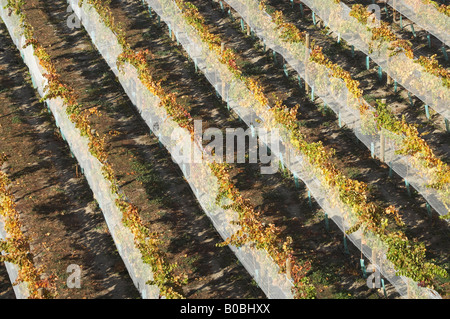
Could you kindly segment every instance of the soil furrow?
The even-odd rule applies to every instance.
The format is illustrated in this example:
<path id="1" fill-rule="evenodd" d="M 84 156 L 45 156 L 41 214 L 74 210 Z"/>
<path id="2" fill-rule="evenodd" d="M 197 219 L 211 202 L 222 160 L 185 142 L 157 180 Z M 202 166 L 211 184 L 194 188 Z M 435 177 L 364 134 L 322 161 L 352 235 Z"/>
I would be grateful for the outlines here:
<path id="1" fill-rule="evenodd" d="M 0 149 L 9 157 L 4 168 L 12 182 L 12 188 L 26 233 L 31 239 L 31 251 L 34 257 L 35 264 L 43 269 L 44 276 L 55 282 L 57 298 L 135 298 L 139 296 L 115 248 L 114 243 L 108 232 L 106 224 L 85 179 L 76 177 L 76 162 L 70 155 L 70 151 L 62 139 L 54 122 L 32 87 L 28 71 L 11 39 L 4 25 L 0 23 L 0 115 Z M 70 283 L 76 283 L 68 278 L 72 271 L 67 272 L 70 265 L 79 266 L 81 270 L 80 287 L 69 287 Z"/>
<path id="2" fill-rule="evenodd" d="M 342 234 L 333 224 L 328 235 L 325 230 L 323 215 L 316 205 L 311 209 L 308 203 L 307 190 L 303 187 L 296 189 L 292 179 L 284 178 L 281 173 L 266 175 L 260 174 L 261 164 L 232 164 L 234 180 L 242 193 L 257 209 L 262 210 L 264 221 L 281 227 L 283 236 L 293 237 L 296 255 L 301 258 L 309 258 L 313 260 L 312 278 L 317 286 L 321 298 L 349 297 L 348 292 L 355 297 L 363 298 L 374 292 L 368 290 L 358 268 L 360 254 L 355 247 L 351 248 L 350 259 L 343 253 Z M 164 86 L 175 88 L 179 99 L 186 99 L 186 105 L 195 119 L 203 119 L 203 129 L 212 126 L 220 129 L 241 127 L 247 129 L 246 125 L 236 120 L 233 113 L 228 112 L 223 102 L 216 96 L 212 87 L 202 74 L 195 73 L 193 63 L 188 61 L 186 53 L 169 38 L 167 28 L 162 24 L 159 28 L 156 18 L 151 19 L 146 8 L 139 1 L 125 0 L 121 1 L 112 1 L 111 5 L 115 21 L 121 22 L 128 41 L 134 50 L 148 50 L 157 55 L 151 59 L 152 66 L 157 70 L 165 70 L 161 75 Z M 324 273 L 335 273 L 335 276 L 323 276 L 323 283 L 320 279 Z"/>
<path id="3" fill-rule="evenodd" d="M 114 168 L 122 190 L 130 201 L 140 208 L 140 214 L 150 231 L 158 231 L 164 243 L 163 248 L 170 263 L 179 263 L 178 271 L 186 273 L 190 279 L 184 290 L 186 298 L 264 298 L 262 292 L 253 285 L 251 278 L 228 247 L 219 248 L 215 245 L 222 241 L 193 195 L 188 185 L 183 179 L 180 171 L 166 151 L 160 148 L 157 138 L 150 134 L 147 127 L 134 108 L 112 72 L 92 44 L 84 29 L 69 29 L 66 24 L 69 15 L 66 1 L 33 1 L 26 2 L 25 11 L 35 29 L 35 36 L 51 55 L 64 81 L 74 89 L 85 108 L 97 106 L 102 116 L 96 118 L 93 125 L 100 135 L 106 136 L 106 143 L 109 154 L 108 160 Z"/>
<path id="4" fill-rule="evenodd" d="M 259 79 L 269 94 L 276 93 L 289 107 L 300 103 L 300 122 L 304 124 L 302 128 L 310 141 L 321 141 L 327 146 L 336 150 L 336 165 L 351 178 L 363 181 L 369 184 L 374 194 L 374 200 L 378 201 L 380 205 L 392 204 L 400 208 L 409 227 L 414 228 L 426 218 L 426 210 L 423 210 L 424 202 L 420 195 L 414 194 L 413 199 L 408 196 L 402 179 L 398 177 L 388 178 L 388 167 L 377 159 L 372 159 L 369 150 L 356 139 L 350 130 L 338 126 L 336 122 L 331 120 L 335 117 L 331 114 L 323 115 L 313 103 L 299 90 L 297 85 L 287 80 L 281 68 L 273 63 L 273 59 L 269 58 L 250 36 L 243 36 L 240 27 L 239 21 L 232 22 L 226 14 L 222 14 L 219 5 L 210 1 L 206 2 L 197 0 L 192 1 L 206 18 L 212 32 L 220 35 L 228 46 L 236 50 L 242 59 L 240 63 L 246 66 L 259 70 L 259 72 L 247 73 Z M 443 230 L 448 226 L 443 222 L 437 222 Z M 416 231 L 421 234 L 426 232 L 418 230 Z"/>
<path id="5" fill-rule="evenodd" d="M 288 2 L 279 0 L 269 0 L 267 3 L 277 10 L 282 11 L 288 22 L 292 23 L 302 31 L 307 31 L 318 45 L 322 46 L 324 52 L 330 60 L 338 64 L 351 74 L 354 79 L 359 81 L 364 92 L 364 97 L 368 103 L 373 103 L 377 99 L 385 99 L 391 110 L 400 118 L 404 116 L 408 123 L 416 123 L 420 133 L 427 132 L 432 133 L 422 136 L 442 160 L 448 163 L 450 159 L 450 147 L 444 119 L 440 114 L 431 112 L 430 119 L 427 119 L 423 102 L 411 94 L 413 105 L 411 105 L 408 95 L 408 91 L 399 85 L 397 94 L 394 90 L 394 84 L 388 85 L 385 72 L 381 81 L 378 78 L 378 66 L 371 61 L 369 70 L 366 69 L 366 55 L 355 47 L 355 58 L 351 54 L 351 47 L 343 40 L 337 43 L 337 35 L 333 32 L 328 35 L 331 30 L 323 27 L 323 23 L 319 23 L 315 26 L 312 20 L 312 11 L 304 5 L 304 15 L 303 19 L 297 2 L 294 9 Z M 415 56 L 423 55 L 428 57 L 436 53 L 440 64 L 446 67 L 450 66 L 444 59 L 442 51 L 434 47 L 430 49 L 423 47 L 427 40 L 421 41 L 419 36 L 412 41 Z M 399 38 L 410 40 L 409 36 L 398 34 L 399 27 L 391 23 L 393 30 Z M 385 11 L 381 9 L 381 18 L 385 17 Z M 356 2 L 343 1 L 350 6 Z"/>
<path id="6" fill-rule="evenodd" d="M 409 237 L 425 242 L 428 253 L 428 257 L 444 267 L 448 267 L 448 227 L 445 221 L 440 220 L 435 213 L 431 219 L 427 215 L 423 198 L 415 192 L 409 198 L 403 180 L 397 176 L 388 179 L 388 167 L 376 159 L 372 159 L 369 150 L 355 139 L 351 131 L 339 128 L 332 114 L 323 115 L 304 95 L 292 81 L 286 80 L 281 67 L 275 66 L 272 59 L 248 36 L 242 36 L 239 21 L 231 22 L 226 14 L 222 14 L 219 5 L 209 1 L 192 1 L 200 10 L 207 20 L 212 32 L 219 34 L 225 39 L 225 45 L 236 50 L 242 59 L 238 62 L 249 70 L 249 74 L 253 75 L 259 79 L 267 90 L 269 97 L 273 92 L 284 101 L 288 106 L 301 105 L 299 120 L 304 123 L 302 127 L 310 142 L 321 140 L 327 147 L 336 149 L 336 165 L 350 177 L 368 183 L 372 193 L 372 200 L 382 206 L 391 205 L 398 207 L 407 226 L 404 230 Z M 120 1 L 126 14 L 119 9 L 118 1 L 113 1 L 116 18 L 128 25 L 127 31 L 131 39 L 136 39 L 135 49 L 144 49 L 152 46 L 152 38 L 139 38 L 138 33 L 151 34 L 147 27 L 152 24 L 157 25 L 156 19 L 143 23 L 142 11 L 149 20 L 147 13 L 137 1 L 125 0 Z M 239 188 L 245 192 L 260 185 L 256 178 L 252 183 L 249 177 L 245 183 L 237 178 L 241 175 L 236 174 Z M 257 196 L 248 191 L 245 196 L 249 198 L 258 206 Z M 166 81 L 178 90 L 181 86 L 172 82 L 169 75 Z M 262 179 L 264 185 L 270 184 L 270 178 Z M 164 55 L 164 61 L 170 60 L 169 55 Z M 165 64 L 167 72 L 173 72 Z M 172 77 L 176 79 L 182 75 L 177 74 Z M 271 215 L 272 211 L 268 208 L 267 215 Z M 273 200 L 276 196 L 267 195 Z M 178 53 L 178 47 L 172 50 Z M 203 111 L 209 106 L 203 106 Z M 195 106 L 191 106 L 195 113 Z M 183 74 L 183 80 L 187 75 Z M 306 197 L 304 192 L 301 196 Z"/>

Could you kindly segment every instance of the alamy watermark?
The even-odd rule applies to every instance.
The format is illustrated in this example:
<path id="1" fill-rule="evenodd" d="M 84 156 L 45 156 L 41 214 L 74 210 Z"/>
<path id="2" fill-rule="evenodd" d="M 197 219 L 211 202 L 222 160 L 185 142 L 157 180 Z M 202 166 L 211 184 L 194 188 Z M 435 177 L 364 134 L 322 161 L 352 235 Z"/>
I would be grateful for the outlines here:
<path id="1" fill-rule="evenodd" d="M 70 274 L 67 279 L 66 283 L 68 288 L 81 288 L 81 267 L 76 264 L 72 264 L 67 267 L 66 273 L 70 273 Z"/>
<path id="2" fill-rule="evenodd" d="M 369 264 L 367 268 L 367 272 L 371 273 L 370 274 L 367 279 L 366 281 L 367 285 L 367 287 L 372 288 L 380 288 L 382 287 L 381 282 L 381 273 L 377 267 L 375 265 Z"/>
<path id="3" fill-rule="evenodd" d="M 81 21 L 78 17 L 74 12 L 71 6 L 72 5 L 69 5 L 66 12 L 69 13 L 73 13 L 69 15 L 66 21 L 67 21 L 67 27 L 70 29 L 81 28 Z"/>
<path id="4" fill-rule="evenodd" d="M 252 164 L 259 163 L 265 165 L 261 167 L 261 174 L 273 174 L 278 171 L 280 162 L 287 151 L 281 152 L 281 139 L 279 131 L 276 128 L 269 131 L 263 128 L 256 128 L 252 126 L 244 130 L 243 128 L 226 128 L 224 132 L 218 128 L 210 127 L 203 132 L 202 120 L 194 120 L 194 140 L 183 128 L 175 128 L 170 135 L 170 140 L 172 144 L 171 151 L 172 156 L 175 162 L 179 164 L 198 164 L 204 161 L 222 163 L 247 163 Z M 159 130 L 159 124 L 153 126 L 154 130 Z M 210 143 L 203 147 L 205 141 Z M 286 160 L 282 164 L 286 164 Z"/>

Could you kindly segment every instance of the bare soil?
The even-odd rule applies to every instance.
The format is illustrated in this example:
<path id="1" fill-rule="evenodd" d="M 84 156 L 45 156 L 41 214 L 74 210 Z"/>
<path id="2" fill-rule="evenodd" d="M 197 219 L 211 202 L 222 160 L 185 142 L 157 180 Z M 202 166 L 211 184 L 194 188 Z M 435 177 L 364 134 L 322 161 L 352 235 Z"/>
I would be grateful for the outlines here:
<path id="1" fill-rule="evenodd" d="M 138 298 L 139 296 L 131 280 L 108 232 L 107 227 L 100 210 L 96 206 L 87 182 L 84 178 L 76 178 L 75 168 L 76 162 L 70 155 L 70 151 L 62 139 L 57 128 L 33 88 L 26 68 L 4 25 L 0 25 L 0 150 L 9 157 L 3 169 L 8 175 L 12 183 L 12 189 L 24 228 L 25 234 L 30 237 L 31 249 L 36 266 L 42 269 L 45 277 L 55 282 L 57 298 Z M 66 268 L 73 263 L 81 268 L 81 288 L 69 288 L 66 281 L 69 275 Z M 9 280 L 2 266 L 1 279 L 1 298 L 11 298 L 11 284 L 4 281 Z"/>
<path id="2" fill-rule="evenodd" d="M 264 222 L 273 223 L 281 228 L 283 236 L 291 236 L 294 240 L 295 249 L 299 258 L 313 260 L 313 267 L 311 277 L 317 288 L 319 298 L 380 298 L 380 294 L 367 288 L 360 269 L 358 249 L 350 248 L 350 258 L 345 255 L 341 232 L 332 224 L 329 233 L 326 232 L 322 214 L 317 206 L 309 207 L 306 188 L 297 190 L 292 180 L 283 178 L 282 174 L 260 175 L 260 164 L 232 164 L 234 179 L 243 195 L 259 210 L 263 212 Z M 165 70 L 161 75 L 164 86 L 172 88 L 196 119 L 202 119 L 203 129 L 212 126 L 220 129 L 241 127 L 246 129 L 245 124 L 236 120 L 236 115 L 229 111 L 202 74 L 195 72 L 193 62 L 189 60 L 185 52 L 170 39 L 167 27 L 162 23 L 159 27 L 156 18 L 151 19 L 146 8 L 134 1 L 125 0 L 121 1 L 112 1 L 111 5 L 115 20 L 121 23 L 127 36 L 127 40 L 134 50 L 149 49 L 154 55 L 150 61 L 155 70 Z M 389 289 L 390 297 L 397 296 Z"/>
<path id="3" fill-rule="evenodd" d="M 394 205 L 400 209 L 403 218 L 407 225 L 404 230 L 409 237 L 426 243 L 429 258 L 444 267 L 448 269 L 448 227 L 446 223 L 438 218 L 437 214 L 433 214 L 432 218 L 427 217 L 424 200 L 413 191 L 412 198 L 408 196 L 402 179 L 397 176 L 388 179 L 388 167 L 376 159 L 371 158 L 370 151 L 357 140 L 349 130 L 338 126 L 334 115 L 329 113 L 323 113 L 299 88 L 296 80 L 286 78 L 280 65 L 276 65 L 268 53 L 264 53 L 261 46 L 249 36 L 243 35 L 238 19 L 231 20 L 227 14 L 221 12 L 219 4 L 209 1 L 192 1 L 206 18 L 213 33 L 220 34 L 225 40 L 225 45 L 236 50 L 240 58 L 238 62 L 248 70 L 248 74 L 256 77 L 262 82 L 270 97 L 273 93 L 284 101 L 286 105 L 293 106 L 297 103 L 301 104 L 299 120 L 302 124 L 302 131 L 311 142 L 321 140 L 327 147 L 336 149 L 335 164 L 350 177 L 366 182 L 371 190 L 373 200 L 381 206 Z M 239 183 L 240 190 L 244 190 L 247 185 L 249 189 L 256 189 L 257 180 L 253 178 L 247 178 L 247 183 Z M 135 36 L 145 33 L 142 26 L 147 24 L 140 22 L 132 23 Z M 245 193 L 249 199 L 258 207 L 257 199 L 261 197 L 261 190 L 258 195 Z M 137 17 L 137 11 L 128 12 L 128 16 Z M 122 1 L 127 7 L 131 6 L 130 1 Z M 306 198 L 305 191 L 301 198 Z M 271 215 L 270 208 L 267 214 Z"/>
<path id="4" fill-rule="evenodd" d="M 164 242 L 164 250 L 170 263 L 178 262 L 178 270 L 187 273 L 190 282 L 185 286 L 185 296 L 191 298 L 264 298 L 263 294 L 253 283 L 251 278 L 229 248 L 216 247 L 222 240 L 199 205 L 177 166 L 173 163 L 168 153 L 159 147 L 158 140 L 150 134 L 149 130 L 132 105 L 112 72 L 92 44 L 84 29 L 70 30 L 65 23 L 69 15 L 66 1 L 34 1 L 27 1 L 25 11 L 35 29 L 35 35 L 41 44 L 48 50 L 65 82 L 75 89 L 79 100 L 85 108 L 97 106 L 103 115 L 94 121 L 94 128 L 102 135 L 106 135 L 110 162 L 114 168 L 122 190 L 130 201 L 140 208 L 141 216 L 150 230 L 159 232 Z"/>

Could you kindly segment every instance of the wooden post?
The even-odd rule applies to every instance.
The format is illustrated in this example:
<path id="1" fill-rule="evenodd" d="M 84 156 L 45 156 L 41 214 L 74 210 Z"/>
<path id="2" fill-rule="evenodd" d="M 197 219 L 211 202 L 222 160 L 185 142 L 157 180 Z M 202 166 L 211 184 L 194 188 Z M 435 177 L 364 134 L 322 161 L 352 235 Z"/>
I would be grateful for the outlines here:
<path id="1" fill-rule="evenodd" d="M 372 247 L 372 263 L 374 266 L 374 273 L 375 271 L 375 265 L 377 265 L 377 255 L 376 248 L 374 247 Z"/>
<path id="2" fill-rule="evenodd" d="M 407 298 L 409 299 L 413 298 L 412 297 L 410 286 L 410 278 L 406 278 L 407 282 L 406 281 L 407 287 Z"/>
<path id="3" fill-rule="evenodd" d="M 221 96 L 222 94 L 222 98 L 224 101 L 227 99 L 225 98 L 226 96 L 225 87 L 226 89 L 225 81 L 222 81 L 222 92 Z"/>
<path id="4" fill-rule="evenodd" d="M 249 24 L 247 22 L 246 27 L 247 31 L 247 35 L 250 36 L 251 34 L 251 29 Z"/>
<path id="5" fill-rule="evenodd" d="M 226 94 L 225 90 L 226 88 L 226 84 L 224 80 L 222 80 L 222 98 L 225 102 L 226 100 Z M 221 53 L 223 54 L 225 50 L 225 43 L 223 42 L 221 42 Z"/>
<path id="6" fill-rule="evenodd" d="M 45 297 L 45 289 L 41 287 L 42 288 L 38 288 L 37 293 L 38 291 L 38 298 L 40 299 L 44 299 Z"/>
<path id="7" fill-rule="evenodd" d="M 309 33 L 306 33 L 305 38 L 305 90 L 306 94 L 309 94 L 309 86 L 307 82 L 308 78 L 307 73 L 307 68 L 310 52 L 309 54 L 310 44 L 310 37 Z"/>
<path id="8" fill-rule="evenodd" d="M 388 74 L 387 76 L 387 85 L 391 85 L 392 83 L 392 79 Z"/>
<path id="9" fill-rule="evenodd" d="M 375 273 L 376 272 L 377 260 L 377 252 L 375 247 L 372 247 L 372 261 L 373 271 L 371 272 Z M 377 283 L 376 282 L 377 278 L 375 278 L 374 286 L 371 288 L 376 288 Z"/>
<path id="10" fill-rule="evenodd" d="M 288 147 L 286 147 L 286 167 L 290 168 L 290 152 Z"/>
<path id="11" fill-rule="evenodd" d="M 309 49 L 310 47 L 310 37 L 309 33 L 306 33 L 305 38 L 306 36 L 305 42 L 306 48 Z M 307 53 L 308 57 L 309 55 L 309 50 Z"/>
<path id="12" fill-rule="evenodd" d="M 287 258 L 286 261 L 286 275 L 289 280 L 292 280 L 291 272 L 292 268 L 292 264 L 290 258 Z"/>
<path id="13" fill-rule="evenodd" d="M 382 129 L 380 132 L 380 158 L 382 162 L 385 162 L 385 137 Z M 382 100 L 381 98 L 381 103 L 386 104 L 387 102 L 387 101 L 384 97 Z"/>

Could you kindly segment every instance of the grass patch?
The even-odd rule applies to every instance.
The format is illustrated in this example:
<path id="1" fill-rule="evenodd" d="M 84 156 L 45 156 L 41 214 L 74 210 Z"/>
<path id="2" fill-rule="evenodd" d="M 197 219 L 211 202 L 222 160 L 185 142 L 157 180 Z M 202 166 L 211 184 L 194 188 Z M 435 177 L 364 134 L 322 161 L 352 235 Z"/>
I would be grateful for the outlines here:
<path id="1" fill-rule="evenodd" d="M 13 124 L 18 124 L 23 123 L 22 119 L 18 116 L 14 116 L 11 121 Z"/>
<path id="2" fill-rule="evenodd" d="M 242 70 L 245 75 L 250 76 L 260 75 L 264 73 L 264 72 L 261 66 L 256 65 L 253 63 L 249 61 L 241 61 L 243 60 L 239 61 L 238 60 L 237 64 Z"/>
<path id="3" fill-rule="evenodd" d="M 365 94 L 367 95 L 363 95 L 363 99 L 366 100 L 367 104 L 368 103 L 376 101 L 376 97 L 375 96 L 370 94 Z"/>
<path id="4" fill-rule="evenodd" d="M 269 201 L 279 202 L 284 200 L 286 199 L 286 195 L 278 191 L 274 190 L 274 191 L 264 193 L 263 195 L 263 199 Z"/>

